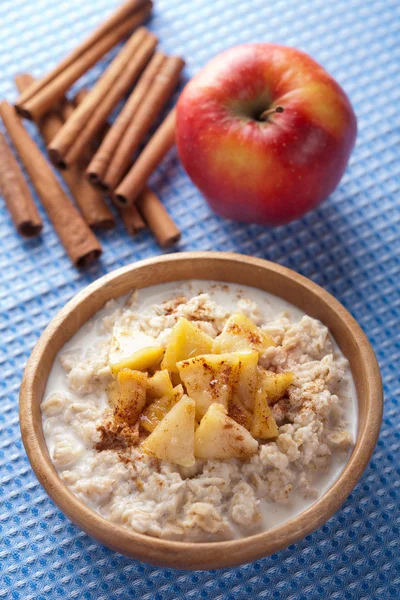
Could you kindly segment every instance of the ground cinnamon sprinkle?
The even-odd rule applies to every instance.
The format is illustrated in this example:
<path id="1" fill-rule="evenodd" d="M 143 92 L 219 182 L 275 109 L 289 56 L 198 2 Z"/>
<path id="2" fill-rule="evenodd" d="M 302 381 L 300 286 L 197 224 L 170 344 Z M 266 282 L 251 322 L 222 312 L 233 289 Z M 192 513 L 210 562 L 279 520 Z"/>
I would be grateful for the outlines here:
<path id="1" fill-rule="evenodd" d="M 248 332 L 242 327 L 236 323 L 233 323 L 228 326 L 227 331 L 237 335 L 239 335 L 243 333 L 245 334 L 250 344 L 256 345 L 261 343 L 263 341 L 262 340 L 261 336 L 253 332 Z"/>
<path id="2" fill-rule="evenodd" d="M 100 441 L 95 444 L 95 449 L 100 452 L 106 450 L 121 450 L 138 445 L 139 441 L 139 425 L 137 424 L 132 427 L 129 426 L 125 423 L 118 423 L 113 420 L 108 420 L 96 428 L 100 435 Z"/>
<path id="3" fill-rule="evenodd" d="M 120 460 L 123 464 L 130 464 L 132 461 L 129 455 L 124 454 L 124 451 L 118 451 L 118 456 Z M 135 478 L 133 477 L 132 478 L 135 482 Z"/>
<path id="4" fill-rule="evenodd" d="M 190 314 L 187 318 L 190 321 L 201 321 L 210 323 L 214 323 L 215 321 L 215 317 L 210 314 L 209 314 L 208 310 L 201 307 L 198 307 L 194 312 Z"/>
<path id="5" fill-rule="evenodd" d="M 281 410 L 284 415 L 291 410 L 291 406 L 290 401 L 288 397 L 284 397 L 279 400 L 280 401 L 275 402 L 271 402 L 271 401 L 268 402 L 270 406 L 274 406 L 273 405 L 277 407 Z"/>
<path id="6" fill-rule="evenodd" d="M 231 403 L 228 410 L 228 416 L 234 420 L 240 425 L 245 427 L 248 420 L 248 417 L 243 409 L 238 405 Z M 232 428 L 234 426 L 231 424 L 225 424 L 224 429 Z"/>
<path id="7" fill-rule="evenodd" d="M 136 485 L 137 488 L 140 492 L 144 490 L 144 485 L 142 481 L 138 478 L 137 478 L 133 481 L 135 481 Z"/>
<path id="8" fill-rule="evenodd" d="M 187 299 L 185 296 L 182 296 L 166 301 L 162 303 L 165 316 L 166 315 L 171 315 L 175 313 L 178 308 L 182 305 L 187 303 Z"/>

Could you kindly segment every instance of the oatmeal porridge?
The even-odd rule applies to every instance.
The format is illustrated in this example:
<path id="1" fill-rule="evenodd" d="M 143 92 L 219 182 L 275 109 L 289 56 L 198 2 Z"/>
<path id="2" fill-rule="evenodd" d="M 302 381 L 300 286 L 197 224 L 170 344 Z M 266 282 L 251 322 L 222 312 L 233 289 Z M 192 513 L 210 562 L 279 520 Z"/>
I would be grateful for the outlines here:
<path id="1" fill-rule="evenodd" d="M 161 285 L 133 292 L 127 296 L 108 303 L 70 340 L 55 359 L 41 407 L 44 433 L 50 456 L 62 480 L 79 499 L 108 520 L 137 532 L 168 539 L 191 541 L 216 541 L 251 535 L 272 528 L 304 511 L 333 484 L 346 464 L 355 438 L 356 421 L 355 390 L 348 364 L 324 325 L 277 297 L 255 289 L 229 284 L 194 281 Z"/>

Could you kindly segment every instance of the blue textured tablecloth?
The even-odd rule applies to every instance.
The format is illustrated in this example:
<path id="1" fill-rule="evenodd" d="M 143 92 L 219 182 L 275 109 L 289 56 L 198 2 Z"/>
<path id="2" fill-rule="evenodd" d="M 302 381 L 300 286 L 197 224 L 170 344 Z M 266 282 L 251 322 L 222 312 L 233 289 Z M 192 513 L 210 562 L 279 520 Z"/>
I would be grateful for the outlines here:
<path id="1" fill-rule="evenodd" d="M 173 150 L 152 180 L 156 189 L 184 233 L 178 249 L 235 251 L 270 259 L 303 273 L 333 293 L 355 316 L 371 340 L 381 366 L 385 387 L 385 411 L 380 439 L 371 462 L 359 484 L 336 516 L 301 542 L 276 555 L 239 568 L 215 572 L 181 572 L 144 565 L 107 550 L 72 525 L 50 501 L 32 473 L 20 439 L 17 398 L 21 378 L 28 354 L 46 325 L 67 300 L 88 283 L 120 265 L 161 253 L 149 232 L 132 239 L 121 228 L 100 235 L 104 250 L 102 261 L 85 272 L 78 272 L 70 263 L 46 218 L 43 236 L 30 242 L 18 237 L 2 200 L 0 206 L 0 360 L 2 375 L 0 383 L 0 599 L 67 598 L 102 600 L 201 598 L 234 600 L 247 597 L 286 600 L 399 598 L 399 430 L 400 260 L 400 197 L 400 0 L 273 0 L 157 0 L 151 27 L 158 35 L 165 50 L 187 57 L 187 78 L 218 52 L 240 42 L 272 41 L 300 47 L 320 61 L 344 87 L 354 105 L 359 125 L 357 144 L 345 176 L 336 192 L 317 210 L 296 223 L 273 230 L 231 223 L 215 217 L 181 169 Z M 116 0 L 0 1 L 0 96 L 14 100 L 13 75 L 24 70 L 41 76 L 114 8 Z M 100 71 L 98 66 L 82 80 L 91 84 Z"/>

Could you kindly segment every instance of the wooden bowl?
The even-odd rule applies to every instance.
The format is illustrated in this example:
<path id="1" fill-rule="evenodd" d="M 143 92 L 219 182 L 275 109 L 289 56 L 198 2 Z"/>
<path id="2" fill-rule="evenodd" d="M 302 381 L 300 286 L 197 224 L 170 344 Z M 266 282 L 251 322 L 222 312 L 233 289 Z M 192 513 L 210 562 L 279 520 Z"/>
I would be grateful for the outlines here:
<path id="1" fill-rule="evenodd" d="M 121 268 L 97 280 L 74 297 L 50 323 L 35 346 L 25 370 L 20 395 L 20 420 L 22 437 L 29 460 L 40 482 L 56 505 L 79 527 L 105 545 L 123 554 L 152 564 L 184 569 L 216 569 L 246 563 L 276 552 L 299 540 L 326 522 L 339 508 L 355 486 L 370 458 L 378 437 L 382 417 L 383 399 L 382 384 L 378 365 L 373 351 L 361 328 L 341 304 L 319 286 L 302 276 L 284 267 L 263 260 L 235 254 L 207 252 L 168 255 L 147 260 Z M 330 330 L 350 364 L 357 390 L 358 406 L 358 429 L 355 447 L 343 472 L 329 490 L 310 507 L 296 517 L 266 532 L 238 540 L 209 543 L 189 543 L 163 540 L 133 532 L 109 522 L 87 507 L 67 488 L 58 475 L 49 456 L 43 433 L 40 406 L 54 358 L 63 345 L 110 299 L 122 296 L 132 288 L 142 288 L 161 283 L 188 279 L 214 280 L 251 286 L 274 294 L 297 306 L 307 314 L 322 321 Z"/>

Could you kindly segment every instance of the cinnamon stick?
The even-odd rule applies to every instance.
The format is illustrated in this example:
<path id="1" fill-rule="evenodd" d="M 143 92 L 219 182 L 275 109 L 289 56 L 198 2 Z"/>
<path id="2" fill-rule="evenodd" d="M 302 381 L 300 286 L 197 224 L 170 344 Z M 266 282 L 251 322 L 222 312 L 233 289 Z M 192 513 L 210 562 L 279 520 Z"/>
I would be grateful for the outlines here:
<path id="1" fill-rule="evenodd" d="M 94 111 L 84 127 L 79 133 L 75 140 L 65 155 L 64 160 L 67 166 L 73 164 L 82 154 L 90 141 L 101 129 L 107 118 L 117 104 L 126 94 L 129 89 L 133 84 L 153 53 L 158 40 L 154 35 L 148 34 L 122 72 L 118 79 L 109 89 L 102 100 Z"/>
<path id="2" fill-rule="evenodd" d="M 63 103 L 67 100 L 64 98 L 62 102 L 57 105 L 42 118 L 38 120 L 37 125 L 41 135 L 45 142 L 53 138 L 60 128 L 61 116 L 60 110 Z M 30 87 L 36 81 L 32 75 L 25 73 L 20 73 L 15 76 L 14 81 L 19 92 L 22 92 Z"/>
<path id="3" fill-rule="evenodd" d="M 155 77 L 154 81 L 146 97 L 146 102 L 143 102 L 133 117 L 111 160 L 104 178 L 104 183 L 109 189 L 114 190 L 121 181 L 130 166 L 132 154 L 138 149 L 145 136 L 171 95 L 179 80 L 179 77 L 184 65 L 184 61 L 178 57 L 168 57 Z"/>
<path id="4" fill-rule="evenodd" d="M 93 228 L 110 229 L 115 225 L 115 220 L 101 193 L 89 184 L 84 174 L 84 170 L 90 157 L 88 155 L 86 162 L 74 165 L 67 171 L 63 171 L 61 174 L 87 223 Z M 50 142 L 61 128 L 63 123 L 74 110 L 73 105 L 66 100 L 60 106 L 59 111 L 52 111 L 48 113 L 38 121 L 38 127 L 42 137 L 46 144 Z M 20 92 L 28 88 L 34 80 L 33 76 L 26 74 L 20 74 L 15 77 L 16 84 Z"/>
<path id="5" fill-rule="evenodd" d="M 149 34 L 145 28 L 140 28 L 131 37 L 123 48 L 115 58 L 84 100 L 76 109 L 48 147 L 50 157 L 54 164 L 58 165 L 64 161 L 66 153 L 71 147 L 76 139 L 106 95 L 126 68 L 137 50 Z"/>
<path id="6" fill-rule="evenodd" d="M 166 58 L 164 54 L 160 52 L 156 52 L 139 79 L 135 87 L 114 123 L 110 129 L 88 167 L 87 174 L 90 181 L 94 184 L 104 188 L 104 175 L 117 147 L 134 115 L 140 105 L 144 100 L 155 78 Z"/>
<path id="7" fill-rule="evenodd" d="M 34 95 L 47 84 L 97 42 L 102 37 L 113 29 L 131 15 L 146 4 L 148 0 L 127 0 L 83 42 L 52 70 L 47 75 L 36 81 L 28 88 L 22 92 L 18 100 L 23 103 Z"/>
<path id="8" fill-rule="evenodd" d="M 0 190 L 15 226 L 18 232 L 26 237 L 33 237 L 39 235 L 43 226 L 42 221 L 22 172 L 16 160 L 3 135 L 0 132 Z"/>
<path id="9" fill-rule="evenodd" d="M 135 205 L 130 207 L 118 209 L 122 220 L 125 227 L 127 231 L 130 235 L 135 235 L 142 230 L 146 228 L 146 224 Z"/>
<path id="10" fill-rule="evenodd" d="M 116 203 L 123 206 L 132 205 L 137 199 L 143 190 L 149 178 L 165 155 L 175 143 L 175 134 L 176 110 L 173 109 L 153 135 L 133 165 L 115 191 Z"/>
<path id="11" fill-rule="evenodd" d="M 101 191 L 92 186 L 88 181 L 85 175 L 85 170 L 93 153 L 88 149 L 79 161 L 75 163 L 67 170 L 61 172 L 64 179 L 82 214 L 89 225 L 94 229 L 112 229 L 115 225 L 115 219 Z M 72 103 L 66 103 L 61 110 L 62 121 L 59 129 L 73 111 L 74 107 Z M 48 143 L 52 140 L 48 140 Z"/>
<path id="12" fill-rule="evenodd" d="M 151 13 L 152 7 L 152 0 L 128 0 L 114 15 L 46 76 L 41 79 L 32 86 L 18 99 L 15 105 L 18 112 L 24 117 L 36 120 L 42 116 L 59 101 L 72 84 L 101 58 L 107 52 L 127 36 L 133 30 L 145 22 Z"/>
<path id="13" fill-rule="evenodd" d="M 146 229 L 146 225 L 136 207 L 133 206 L 126 209 L 121 209 L 120 207 L 116 207 L 119 214 L 128 233 L 135 236 L 140 230 Z M 93 139 L 90 148 L 87 149 L 88 161 L 89 161 L 95 148 L 97 149 L 103 138 L 108 133 L 110 126 L 107 121 L 103 126 L 102 131 L 97 134 Z M 82 89 L 76 95 L 74 101 L 77 106 L 88 95 L 88 90 Z"/>
<path id="14" fill-rule="evenodd" d="M 0 115 L 15 147 L 21 159 L 51 221 L 68 255 L 76 266 L 84 266 L 97 259 L 101 254 L 101 248 L 97 239 L 71 202 L 63 190 L 51 168 L 35 143 L 25 129 L 12 106 L 4 100 L 0 105 Z"/>
<path id="15" fill-rule="evenodd" d="M 166 248 L 180 240 L 181 235 L 180 231 L 157 196 L 150 188 L 146 186 L 137 202 L 138 209 L 161 247 Z"/>
<path id="16" fill-rule="evenodd" d="M 86 149 L 83 157 L 79 161 L 86 162 L 86 166 L 93 157 L 94 152 L 96 152 L 104 137 L 110 129 L 110 124 L 106 121 L 102 126 L 99 132 L 95 135 Z M 83 88 L 75 94 L 72 104 L 75 107 L 79 106 L 89 93 L 89 89 Z M 62 111 L 65 121 L 72 115 L 73 107 L 71 110 L 71 103 L 67 103 L 67 106 L 64 110 L 64 107 Z"/>

